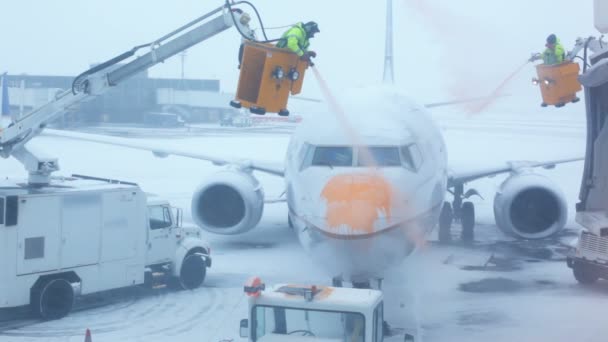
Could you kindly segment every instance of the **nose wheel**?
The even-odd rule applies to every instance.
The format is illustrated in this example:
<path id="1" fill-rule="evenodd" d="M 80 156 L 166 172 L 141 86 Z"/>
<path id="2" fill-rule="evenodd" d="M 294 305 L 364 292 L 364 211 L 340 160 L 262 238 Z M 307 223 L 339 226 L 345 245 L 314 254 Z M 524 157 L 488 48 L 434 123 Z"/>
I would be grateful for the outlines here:
<path id="1" fill-rule="evenodd" d="M 332 286 L 335 287 L 343 287 L 343 280 L 342 276 L 337 276 L 332 278 Z"/>
<path id="2" fill-rule="evenodd" d="M 451 227 L 454 219 L 454 217 L 451 204 L 449 202 L 445 202 L 442 208 L 439 219 L 439 229 L 438 238 L 440 243 L 448 243 L 452 241 L 451 231 Z"/>

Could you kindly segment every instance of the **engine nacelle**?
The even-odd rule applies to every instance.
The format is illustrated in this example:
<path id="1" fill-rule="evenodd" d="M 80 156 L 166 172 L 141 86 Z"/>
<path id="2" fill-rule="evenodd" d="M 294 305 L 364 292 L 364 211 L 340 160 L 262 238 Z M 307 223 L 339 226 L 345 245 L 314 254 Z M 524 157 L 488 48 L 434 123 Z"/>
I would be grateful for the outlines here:
<path id="1" fill-rule="evenodd" d="M 207 231 L 218 234 L 227 235 L 235 235 L 249 231 L 259 223 L 263 212 L 264 204 L 264 195 L 263 188 L 255 177 L 249 173 L 231 169 L 226 169 L 215 174 L 198 187 L 193 196 L 191 208 L 193 220 L 198 226 Z"/>
<path id="2" fill-rule="evenodd" d="M 494 202 L 494 212 L 497 226 L 504 232 L 514 237 L 526 239 L 541 239 L 551 236 L 561 230 L 566 225 L 568 212 L 565 197 L 557 185 L 552 181 L 541 175 L 534 173 L 530 170 L 518 173 L 505 180 L 496 194 Z"/>

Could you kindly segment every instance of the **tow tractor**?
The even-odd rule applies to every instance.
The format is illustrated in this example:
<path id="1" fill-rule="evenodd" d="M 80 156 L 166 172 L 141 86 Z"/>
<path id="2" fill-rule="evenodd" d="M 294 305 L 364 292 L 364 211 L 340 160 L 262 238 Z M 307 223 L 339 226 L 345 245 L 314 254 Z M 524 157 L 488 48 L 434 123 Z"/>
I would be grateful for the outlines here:
<path id="1" fill-rule="evenodd" d="M 585 93 L 587 124 L 587 144 L 586 157 L 580 193 L 576 221 L 586 229 L 581 234 L 573 254 L 567 258 L 567 264 L 573 271 L 574 276 L 581 284 L 591 284 L 600 278 L 608 279 L 608 45 L 600 40 L 589 38 L 588 42 L 597 42 L 594 53 L 589 59 L 590 65 L 585 60 L 585 69 L 579 80 L 585 89 Z M 595 0 L 594 7 L 595 27 L 603 34 L 608 33 L 608 2 L 603 0 Z"/>
<path id="2" fill-rule="evenodd" d="M 282 284 L 267 288 L 259 277 L 249 279 L 244 288 L 245 293 L 249 296 L 249 318 L 240 321 L 240 336 L 254 342 L 314 341 L 333 342 L 349 341 L 364 342 L 399 341 L 414 342 L 413 336 L 409 335 L 385 337 L 384 310 L 384 301 L 382 292 L 376 290 L 321 286 L 297 285 Z"/>
<path id="3" fill-rule="evenodd" d="M 23 164 L 28 173 L 28 182 L 8 181 L 0 183 L 0 246 L 0 309 L 30 305 L 34 313 L 45 319 L 61 318 L 69 313 L 77 296 L 148 283 L 153 287 L 175 282 L 183 288 L 192 289 L 202 284 L 206 268 L 211 266 L 210 247 L 200 238 L 200 230 L 179 227 L 181 211 L 172 209 L 168 203 L 161 200 L 152 201 L 136 184 L 85 176 L 51 177 L 60 168 L 57 159 L 45 156 L 26 143 L 39 135 L 48 123 L 58 118 L 75 105 L 92 99 L 132 76 L 162 62 L 171 57 L 234 26 L 247 40 L 253 40 L 253 34 L 245 17 L 246 13 L 234 7 L 245 4 L 254 7 L 247 1 L 227 2 L 223 5 L 149 44 L 138 46 L 84 72 L 75 78 L 71 88 L 58 94 L 53 100 L 21 117 L 13 117 L 9 126 L 0 129 L 0 156 L 6 158 L 13 157 Z M 274 78 L 275 88 L 294 81 Z M 272 77 L 269 73 L 253 81 L 260 82 Z M 149 47 L 147 52 L 138 57 L 134 57 L 137 52 Z M 267 61 L 267 65 L 272 69 L 272 61 Z M 260 85 L 250 84 L 251 89 Z"/>

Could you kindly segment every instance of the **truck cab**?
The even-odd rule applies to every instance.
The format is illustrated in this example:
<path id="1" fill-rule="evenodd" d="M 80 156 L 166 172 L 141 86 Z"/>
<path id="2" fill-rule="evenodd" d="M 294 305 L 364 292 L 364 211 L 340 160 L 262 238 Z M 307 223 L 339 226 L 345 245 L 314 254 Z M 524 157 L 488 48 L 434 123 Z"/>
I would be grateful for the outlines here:
<path id="1" fill-rule="evenodd" d="M 384 307 L 382 292 L 375 290 L 332 287 L 282 284 L 267 288 L 256 278 L 245 285 L 245 291 L 249 297 L 249 319 L 242 320 L 240 324 L 240 335 L 253 342 L 275 342 L 280 341 L 313 342 L 317 341 L 330 342 L 380 342 L 385 340 Z M 399 340 L 413 341 L 412 335 L 407 335 Z"/>
<path id="2" fill-rule="evenodd" d="M 172 255 L 176 245 L 181 237 L 181 209 L 171 207 L 168 201 L 153 197 L 149 197 L 147 204 L 148 221 L 149 225 L 148 234 L 148 245 L 147 260 L 146 264 L 151 265 L 160 264 L 172 261 Z"/>
<path id="3" fill-rule="evenodd" d="M 148 194 L 147 208 L 148 224 L 146 261 L 147 269 L 146 282 L 153 287 L 169 283 L 171 278 L 176 279 L 181 287 L 187 289 L 196 288 L 204 282 L 206 268 L 211 267 L 210 246 L 202 240 L 201 230 L 195 227 L 182 227 L 182 209 L 172 207 L 168 201 Z"/>

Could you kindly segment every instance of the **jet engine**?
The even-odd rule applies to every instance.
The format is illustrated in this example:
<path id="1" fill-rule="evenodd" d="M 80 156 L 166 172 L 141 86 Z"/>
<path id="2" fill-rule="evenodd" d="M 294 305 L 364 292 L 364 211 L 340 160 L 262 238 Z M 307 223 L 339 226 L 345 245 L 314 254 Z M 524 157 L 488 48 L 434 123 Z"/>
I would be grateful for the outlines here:
<path id="1" fill-rule="evenodd" d="M 505 233 L 518 238 L 527 239 L 541 239 L 551 236 L 561 230 L 567 222 L 567 205 L 564 195 L 556 184 L 544 176 L 534 173 L 530 170 L 521 172 L 513 175 L 503 182 L 495 197 L 494 204 L 494 212 L 497 226 Z"/>
<path id="2" fill-rule="evenodd" d="M 249 173 L 231 169 L 226 169 L 215 174 L 200 185 L 194 193 L 191 207 L 192 217 L 195 223 L 203 229 L 213 233 L 225 235 L 235 235 L 249 231 L 259 223 L 263 212 L 264 204 L 264 195 L 263 188 L 255 177 Z"/>

